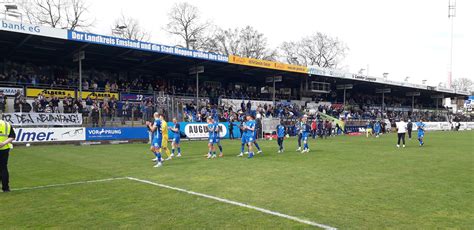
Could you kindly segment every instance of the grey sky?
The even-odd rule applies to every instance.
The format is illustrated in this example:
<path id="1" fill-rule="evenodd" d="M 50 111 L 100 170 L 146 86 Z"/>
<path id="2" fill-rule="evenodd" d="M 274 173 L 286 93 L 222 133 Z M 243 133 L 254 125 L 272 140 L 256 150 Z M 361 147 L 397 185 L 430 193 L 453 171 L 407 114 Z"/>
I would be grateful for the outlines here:
<path id="1" fill-rule="evenodd" d="M 287 40 L 296 40 L 313 32 L 320 31 L 343 39 L 351 50 L 342 65 L 353 73 L 369 65 L 369 75 L 381 77 L 383 72 L 388 72 L 391 80 L 403 80 L 406 76 L 410 76 L 410 82 L 421 83 L 421 79 L 426 79 L 433 85 L 447 80 L 449 59 L 450 25 L 447 15 L 448 11 L 448 0 L 330 0 L 257 1 L 253 0 L 227 1 L 206 0 L 187 0 L 199 8 L 203 17 L 224 28 L 251 25 L 266 35 L 271 46 L 275 47 Z M 91 2 L 90 12 L 96 16 L 96 23 L 93 33 L 109 33 L 114 20 L 122 12 L 127 15 L 139 19 L 143 27 L 152 33 L 152 42 L 172 45 L 176 44 L 176 40 L 169 36 L 163 29 L 167 22 L 167 13 L 174 3 L 180 1 L 166 0 L 153 1 L 137 0 L 103 0 Z M 453 67 L 453 78 L 466 77 L 474 80 L 474 70 L 471 58 L 474 52 L 474 0 L 457 0 L 457 15 L 454 26 L 455 33 Z"/>

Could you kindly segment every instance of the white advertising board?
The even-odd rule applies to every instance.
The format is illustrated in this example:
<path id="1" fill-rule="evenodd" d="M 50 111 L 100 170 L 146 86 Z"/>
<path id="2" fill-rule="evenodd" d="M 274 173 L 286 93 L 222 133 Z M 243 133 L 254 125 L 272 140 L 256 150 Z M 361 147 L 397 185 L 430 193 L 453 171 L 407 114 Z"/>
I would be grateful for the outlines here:
<path id="1" fill-rule="evenodd" d="M 71 127 L 69 128 L 13 128 L 16 134 L 16 138 L 13 143 L 28 143 L 49 142 L 75 141 L 85 141 L 85 128 L 81 127 Z"/>

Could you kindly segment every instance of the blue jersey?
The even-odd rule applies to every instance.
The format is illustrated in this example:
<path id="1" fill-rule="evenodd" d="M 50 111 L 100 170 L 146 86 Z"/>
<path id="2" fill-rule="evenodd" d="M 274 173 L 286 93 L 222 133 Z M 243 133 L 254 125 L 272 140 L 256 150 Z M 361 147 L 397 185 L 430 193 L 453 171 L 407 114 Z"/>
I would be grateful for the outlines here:
<path id="1" fill-rule="evenodd" d="M 424 132 L 425 124 L 422 122 L 418 122 L 417 121 L 416 126 L 417 124 L 418 134 L 424 134 Z"/>
<path id="2" fill-rule="evenodd" d="M 278 125 L 277 128 L 277 135 L 280 139 L 281 138 L 285 136 L 285 127 L 282 125 Z"/>
<path id="3" fill-rule="evenodd" d="M 174 124 L 173 125 L 173 129 L 176 129 L 176 131 L 174 130 L 172 130 L 173 136 L 173 141 L 177 144 L 181 143 L 180 142 L 180 124 L 178 123 Z"/>
<path id="4" fill-rule="evenodd" d="M 174 130 L 172 130 L 173 134 L 178 135 L 179 137 L 180 131 L 180 125 L 181 124 L 177 123 L 173 125 L 173 129 L 176 129 L 176 131 Z"/>
<path id="5" fill-rule="evenodd" d="M 308 136 L 310 134 L 311 130 L 311 128 L 308 124 L 302 123 L 302 130 L 301 128 L 302 132 L 303 137 L 304 136 Z"/>
<path id="6" fill-rule="evenodd" d="M 378 131 L 376 132 L 380 131 L 381 127 L 381 125 L 378 121 L 377 124 L 376 122 L 374 127 L 375 131 Z"/>
<path id="7" fill-rule="evenodd" d="M 214 125 L 214 138 L 218 140 L 220 139 L 219 125 L 218 122 L 215 122 Z"/>
<path id="8" fill-rule="evenodd" d="M 214 138 L 214 129 L 215 127 L 213 122 L 212 124 L 208 124 L 208 128 L 209 140 L 215 139 Z"/>
<path id="9" fill-rule="evenodd" d="M 370 123 L 368 123 L 366 127 L 368 129 L 372 129 L 372 124 Z"/>
<path id="10" fill-rule="evenodd" d="M 162 137 L 161 121 L 160 119 L 156 119 L 153 124 L 154 124 L 155 128 L 156 126 L 157 128 L 153 133 L 153 138 L 157 139 L 161 139 Z"/>
<path id="11" fill-rule="evenodd" d="M 245 121 L 244 125 L 249 128 L 255 128 L 256 124 L 254 120 L 251 120 L 246 122 Z M 244 133 L 248 136 L 252 136 L 251 137 L 255 136 L 255 130 L 245 129 Z"/>
<path id="12" fill-rule="evenodd" d="M 300 122 L 299 125 L 299 132 L 302 134 L 304 131 L 306 127 L 306 124 L 304 122 Z"/>

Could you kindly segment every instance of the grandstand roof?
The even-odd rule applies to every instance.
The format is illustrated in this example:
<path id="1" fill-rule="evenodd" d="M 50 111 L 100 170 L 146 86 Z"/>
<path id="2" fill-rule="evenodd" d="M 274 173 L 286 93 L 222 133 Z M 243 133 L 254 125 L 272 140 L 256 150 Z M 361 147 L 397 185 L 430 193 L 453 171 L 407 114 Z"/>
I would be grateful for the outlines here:
<path id="1" fill-rule="evenodd" d="M 405 92 L 417 91 L 432 94 L 441 94 L 447 97 L 468 96 L 469 92 L 457 92 L 451 89 L 403 82 L 396 82 L 380 78 L 364 76 L 342 72 L 338 70 L 299 66 L 269 61 L 216 54 L 176 47 L 124 39 L 108 36 L 76 31 L 65 30 L 2 20 L 0 24 L 0 59 L 70 66 L 76 66 L 72 59 L 74 54 L 80 51 L 85 51 L 86 58 L 83 62 L 83 66 L 99 67 L 121 71 L 152 72 L 172 72 L 180 74 L 188 74 L 189 68 L 199 65 L 205 66 L 205 76 L 218 77 L 221 81 L 231 78 L 246 81 L 254 81 L 265 82 L 265 77 L 280 75 L 291 80 L 303 81 L 307 75 L 312 81 L 333 82 L 339 84 L 354 84 L 367 86 L 367 88 L 382 88 L 386 87 Z"/>

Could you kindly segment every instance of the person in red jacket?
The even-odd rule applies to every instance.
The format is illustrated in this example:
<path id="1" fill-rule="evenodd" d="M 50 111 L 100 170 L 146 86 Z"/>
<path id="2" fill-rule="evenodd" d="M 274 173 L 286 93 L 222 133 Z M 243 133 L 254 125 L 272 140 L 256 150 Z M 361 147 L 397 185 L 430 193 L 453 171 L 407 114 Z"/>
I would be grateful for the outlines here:
<path id="1" fill-rule="evenodd" d="M 317 126 L 316 119 L 314 119 L 311 124 L 311 134 L 313 139 L 315 139 L 317 131 Z"/>

